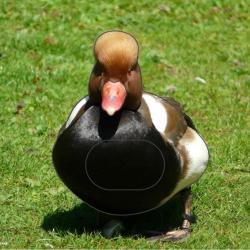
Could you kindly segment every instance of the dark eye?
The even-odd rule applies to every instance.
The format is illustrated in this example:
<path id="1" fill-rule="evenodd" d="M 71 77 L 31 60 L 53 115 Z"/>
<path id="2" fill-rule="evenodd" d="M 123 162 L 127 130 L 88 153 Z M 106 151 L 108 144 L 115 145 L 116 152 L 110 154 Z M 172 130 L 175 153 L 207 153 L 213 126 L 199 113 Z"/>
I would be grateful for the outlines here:
<path id="1" fill-rule="evenodd" d="M 137 64 L 136 62 L 134 65 L 133 64 L 131 68 L 129 68 L 128 73 L 132 73 L 131 72 L 136 70 Z"/>
<path id="2" fill-rule="evenodd" d="M 102 65 L 98 62 L 97 61 L 94 67 L 93 71 L 96 76 L 101 76 L 103 74 L 104 70 Z"/>

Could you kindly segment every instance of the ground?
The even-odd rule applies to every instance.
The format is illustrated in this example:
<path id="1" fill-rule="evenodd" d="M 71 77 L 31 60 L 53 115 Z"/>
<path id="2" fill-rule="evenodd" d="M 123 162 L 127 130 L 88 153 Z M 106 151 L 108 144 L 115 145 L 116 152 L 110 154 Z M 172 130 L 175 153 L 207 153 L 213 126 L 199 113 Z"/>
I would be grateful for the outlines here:
<path id="1" fill-rule="evenodd" d="M 249 192 L 250 110 L 250 48 L 249 44 L 250 26 L 250 2 L 241 0 L 223 1 L 216 0 L 210 1 L 167 1 L 108 1 L 38 0 L 12 1 L 2 0 L 0 4 L 0 102 L 1 106 L 0 127 L 0 187 L 0 248 L 147 248 L 250 248 L 249 230 L 250 218 Z M 52 166 L 51 151 L 58 131 L 72 107 L 81 97 L 87 94 L 87 82 L 93 64 L 92 47 L 94 39 L 102 32 L 111 29 L 119 29 L 133 33 L 140 43 L 140 59 L 145 89 L 158 94 L 171 96 L 181 102 L 186 111 L 190 115 L 209 146 L 211 157 L 208 169 L 202 178 L 193 186 L 194 198 L 194 211 L 197 217 L 197 223 L 193 225 L 191 237 L 184 243 L 149 243 L 141 237 L 123 236 L 112 239 L 104 239 L 95 228 L 95 212 L 85 205 L 66 188 L 59 179 Z M 177 209 L 174 203 L 170 203 L 164 215 L 154 214 L 148 219 L 140 219 L 140 226 L 151 229 L 156 222 L 163 227 L 166 222 L 171 222 L 171 213 Z"/>

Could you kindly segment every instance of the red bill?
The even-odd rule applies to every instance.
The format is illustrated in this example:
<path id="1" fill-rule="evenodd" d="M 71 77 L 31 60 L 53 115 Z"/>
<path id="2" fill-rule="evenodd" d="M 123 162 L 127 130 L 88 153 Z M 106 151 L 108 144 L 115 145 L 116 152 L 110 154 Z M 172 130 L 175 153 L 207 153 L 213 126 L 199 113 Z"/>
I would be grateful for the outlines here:
<path id="1" fill-rule="evenodd" d="M 112 116 L 115 112 L 119 111 L 122 107 L 124 103 L 127 94 L 124 85 L 120 82 L 114 82 L 108 81 L 108 82 L 104 84 L 102 91 L 102 109 L 106 111 L 108 115 Z"/>

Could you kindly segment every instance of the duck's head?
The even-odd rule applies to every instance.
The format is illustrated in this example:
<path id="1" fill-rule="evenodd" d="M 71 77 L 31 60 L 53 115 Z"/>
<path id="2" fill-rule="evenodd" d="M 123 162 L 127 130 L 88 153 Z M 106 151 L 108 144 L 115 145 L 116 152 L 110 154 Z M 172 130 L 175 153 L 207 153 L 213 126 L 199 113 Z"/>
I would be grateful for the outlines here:
<path id="1" fill-rule="evenodd" d="M 109 31 L 100 35 L 96 40 L 94 47 L 94 55 L 96 60 L 89 82 L 89 96 L 92 102 L 101 106 L 103 110 L 107 112 L 107 114 L 111 116 L 123 108 L 136 111 L 139 108 L 141 101 L 143 89 L 141 74 L 138 62 L 138 57 L 139 49 L 138 44 L 134 37 L 127 33 L 119 31 Z"/>

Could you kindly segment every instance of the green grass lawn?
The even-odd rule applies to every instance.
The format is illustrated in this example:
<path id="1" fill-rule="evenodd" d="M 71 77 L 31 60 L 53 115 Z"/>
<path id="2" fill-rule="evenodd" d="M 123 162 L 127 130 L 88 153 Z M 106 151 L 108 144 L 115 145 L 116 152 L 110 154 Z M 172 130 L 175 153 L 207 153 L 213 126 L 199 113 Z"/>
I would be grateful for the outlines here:
<path id="1" fill-rule="evenodd" d="M 138 1 L 123 1 L 29 0 L 0 0 L 0 102 L 1 106 L 0 129 L 0 248 L 190 248 L 250 248 L 250 204 L 249 200 L 250 182 L 250 142 L 250 1 L 236 0 L 166 1 L 156 1 L 152 0 Z M 140 63 L 146 90 L 162 95 L 169 95 L 181 102 L 187 112 L 193 119 L 210 147 L 211 159 L 208 169 L 200 181 L 193 186 L 194 196 L 194 212 L 198 218 L 197 223 L 192 226 L 193 231 L 191 236 L 185 243 L 148 243 L 145 239 L 127 236 L 110 239 L 103 238 L 95 228 L 95 212 L 86 206 L 66 188 L 57 176 L 52 166 L 51 151 L 59 128 L 65 120 L 73 105 L 83 96 L 87 94 L 88 78 L 93 65 L 92 47 L 94 39 L 102 32 L 111 29 L 119 29 L 133 33 L 140 43 Z M 142 219 L 141 223 L 151 220 L 157 222 L 159 216 L 155 214 L 151 219 Z M 176 87 L 175 93 L 169 93 L 168 88 L 171 84 Z M 196 77 L 204 78 L 206 83 L 199 82 Z M 166 208 L 171 211 L 175 211 L 175 205 Z M 168 215 L 163 220 L 168 221 Z"/>

